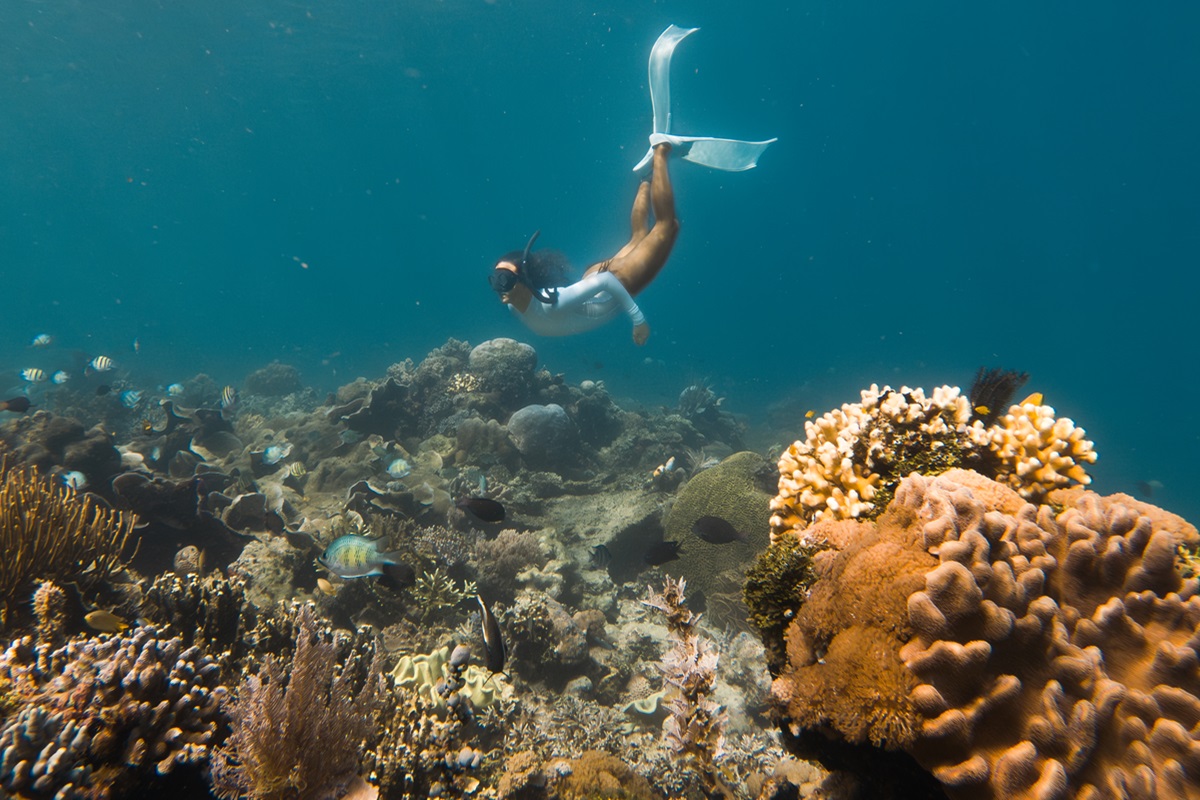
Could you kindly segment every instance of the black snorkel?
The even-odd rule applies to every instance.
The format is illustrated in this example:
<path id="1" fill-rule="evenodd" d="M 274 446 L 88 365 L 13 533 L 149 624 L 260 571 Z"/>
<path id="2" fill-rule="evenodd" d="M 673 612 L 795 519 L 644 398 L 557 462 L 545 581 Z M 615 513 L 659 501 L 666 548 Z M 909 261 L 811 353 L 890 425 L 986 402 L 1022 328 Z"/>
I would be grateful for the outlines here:
<path id="1" fill-rule="evenodd" d="M 535 298 L 544 303 L 554 305 L 557 301 L 558 290 L 554 287 L 543 289 L 533 286 L 528 279 L 527 263 L 532 248 L 540 233 L 540 229 L 535 231 L 528 241 L 523 251 L 518 273 L 518 279 L 528 287 Z"/>

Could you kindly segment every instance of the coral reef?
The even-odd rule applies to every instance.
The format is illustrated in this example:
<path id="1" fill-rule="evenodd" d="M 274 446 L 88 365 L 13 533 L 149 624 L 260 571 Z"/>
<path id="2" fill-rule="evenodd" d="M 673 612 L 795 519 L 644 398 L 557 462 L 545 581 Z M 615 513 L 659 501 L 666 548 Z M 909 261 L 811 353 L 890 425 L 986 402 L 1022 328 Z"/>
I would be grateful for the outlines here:
<path id="1" fill-rule="evenodd" d="M 352 657 L 364 662 L 356 667 L 339 661 L 339 648 L 330 633 L 320 630 L 312 607 L 304 604 L 295 614 L 296 638 L 289 671 L 278 658 L 266 657 L 258 674 L 246 676 L 233 700 L 222 704 L 231 719 L 232 732 L 224 745 L 213 752 L 211 770 L 213 787 L 219 797 L 250 797 L 259 800 L 294 798 L 318 800 L 336 797 L 360 776 L 360 747 L 376 736 L 375 724 L 381 708 L 384 687 L 380 654 L 355 653 Z"/>
<path id="2" fill-rule="evenodd" d="M 1053 489 L 1090 482 L 1082 464 L 1096 461 L 1092 444 L 1069 418 L 1056 418 L 1053 408 L 1032 402 L 1015 405 L 993 424 L 985 427 L 957 386 L 937 386 L 928 397 L 921 388 L 874 386 L 862 391 L 860 403 L 845 404 L 805 424 L 806 439 L 792 443 L 779 459 L 779 492 L 771 504 L 771 537 L 788 530 L 798 530 L 823 519 L 869 519 L 886 507 L 899 481 L 910 473 L 935 474 L 955 467 L 974 468 L 1009 483 L 1028 499 L 1037 500 Z"/>
<path id="3" fill-rule="evenodd" d="M 663 724 L 663 736 L 668 749 L 699 774 L 710 796 L 733 796 L 721 774 L 718 762 L 723 756 L 726 717 L 721 707 L 711 699 L 715 686 L 715 678 L 719 655 L 711 642 L 700 638 L 697 629 L 699 618 L 685 607 L 686 581 L 667 578 L 660 593 L 650 588 L 644 604 L 662 613 L 666 619 L 673 647 L 664 654 L 660 667 L 665 685 L 671 687 L 667 704 L 668 714 Z"/>
<path id="4" fill-rule="evenodd" d="M 3 462 L 0 466 L 0 550 L 5 554 L 0 560 L 0 626 L 9 624 L 14 613 L 23 610 L 36 581 L 46 579 L 73 583 L 86 592 L 91 591 L 124 566 L 122 558 L 134 525 L 134 515 L 108 510 L 89 497 L 42 478 L 35 469 L 10 468 Z"/>
<path id="5" fill-rule="evenodd" d="M 1007 487 L 970 471 L 954 470 L 933 478 L 914 474 L 902 481 L 888 510 L 874 523 L 826 521 L 791 536 L 824 543 L 829 548 L 815 554 L 805 601 L 787 628 L 787 663 L 772 688 L 789 733 L 802 743 L 870 743 L 910 753 L 954 797 L 1200 797 L 1200 744 L 1195 733 L 1200 717 L 1200 581 L 1183 575 L 1176 558 L 1180 548 L 1200 543 L 1195 527 L 1150 505 L 1076 489 L 1050 495 L 1058 506 L 1029 504 Z"/>
<path id="6" fill-rule="evenodd" d="M 509 436 L 525 461 L 534 469 L 553 469 L 560 471 L 577 463 L 575 447 L 578 436 L 576 428 L 564 409 L 559 404 L 537 405 L 527 405 L 515 412 L 508 420 L 507 427 Z"/>
<path id="7" fill-rule="evenodd" d="M 493 539 L 479 541 L 475 548 L 476 580 L 486 595 L 494 601 L 511 602 L 520 585 L 519 576 L 530 567 L 542 567 L 548 562 L 545 548 L 536 533 L 504 529 Z"/>
<path id="8" fill-rule="evenodd" d="M 734 598 L 734 607 L 723 611 L 715 604 L 710 603 L 707 613 L 720 624 L 738 624 L 746 617 L 739 600 L 745 567 L 767 546 L 771 496 L 767 489 L 776 476 L 769 465 L 759 454 L 744 451 L 730 456 L 717 465 L 699 472 L 687 482 L 679 493 L 664 521 L 665 539 L 682 542 L 678 559 L 663 566 L 666 573 L 686 577 L 694 593 L 701 592 L 707 601 L 728 594 Z M 692 533 L 692 528 L 698 519 L 708 514 L 730 522 L 745 539 L 719 544 L 707 542 Z"/>
<path id="9" fill-rule="evenodd" d="M 412 692 L 428 705 L 445 707 L 448 699 L 438 690 L 439 682 L 444 683 L 451 675 L 451 650 L 448 645 L 428 654 L 402 655 L 390 675 L 397 687 Z M 513 694 L 512 686 L 495 678 L 483 669 L 473 664 L 468 664 L 461 669 L 456 681 L 461 685 L 456 691 L 468 700 L 473 710 L 483 711 L 503 698 L 508 700 Z"/>
<path id="10" fill-rule="evenodd" d="M 0 735 L 0 779 L 4 788 L 21 796 L 76 798 L 122 798 L 140 780 L 167 774 L 180 765 L 202 763 L 217 731 L 223 689 L 219 684 L 219 667 L 195 647 L 185 648 L 180 638 L 163 639 L 152 626 L 141 626 L 124 636 L 74 639 L 61 648 L 35 643 L 28 637 L 14 641 L 0 657 L 0 676 L 19 708 L 5 719 Z"/>
<path id="11" fill-rule="evenodd" d="M 265 397 L 285 395 L 300 391 L 304 388 L 298 368 L 275 361 L 250 373 L 243 381 L 242 388 L 246 394 Z"/>
<path id="12" fill-rule="evenodd" d="M 1036 501 L 1044 497 L 1051 490 L 1077 484 L 1086 486 L 1091 481 L 1083 465 L 1094 463 L 1097 457 L 1091 441 L 1086 440 L 1084 430 L 1075 426 L 1070 418 L 1056 418 L 1053 407 L 1031 402 L 1011 406 L 1008 413 L 999 419 L 996 425 L 986 428 L 981 424 L 972 425 L 971 436 L 976 442 L 986 446 L 999 464 L 993 476 L 1010 486 L 1027 499 Z"/>

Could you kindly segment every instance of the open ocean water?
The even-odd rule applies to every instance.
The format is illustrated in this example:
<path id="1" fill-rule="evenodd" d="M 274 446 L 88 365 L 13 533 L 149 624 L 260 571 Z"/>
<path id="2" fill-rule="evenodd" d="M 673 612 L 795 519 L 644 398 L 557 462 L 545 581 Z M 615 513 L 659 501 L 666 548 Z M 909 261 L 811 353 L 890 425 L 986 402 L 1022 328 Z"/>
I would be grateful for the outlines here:
<path id="1" fill-rule="evenodd" d="M 1200 6 L 1185 2 L 981 5 L 964 3 L 467 1 L 195 2 L 5 0 L 0 15 L 0 383 L 19 388 L 18 371 L 74 352 L 109 355 L 150 388 L 205 372 L 228 384 L 276 358 L 298 366 L 307 382 L 325 391 L 454 339 L 513 337 L 535 344 L 544 365 L 574 381 L 599 378 L 628 402 L 672 406 L 685 384 L 706 377 L 756 427 L 755 444 L 787 443 L 800 432 L 803 413 L 853 401 L 869 383 L 967 386 L 979 365 L 1025 370 L 1048 403 L 1086 428 L 1100 454 L 1093 487 L 1105 494 L 1156 481 L 1153 503 L 1200 520 L 1200 420 L 1195 311 L 1200 295 L 1200 110 Z M 495 259 L 541 228 L 539 245 L 563 250 L 581 267 L 610 254 L 628 237 L 628 215 L 651 122 L 645 62 L 654 39 L 669 23 L 702 28 L 676 51 L 672 81 L 676 133 L 778 140 L 753 172 L 730 174 L 672 162 L 682 233 L 666 270 L 638 299 L 653 331 L 647 347 L 634 347 L 625 321 L 566 340 L 537 339 L 498 304 L 485 279 Z M 56 337 L 46 352 L 27 346 L 39 332 Z"/>

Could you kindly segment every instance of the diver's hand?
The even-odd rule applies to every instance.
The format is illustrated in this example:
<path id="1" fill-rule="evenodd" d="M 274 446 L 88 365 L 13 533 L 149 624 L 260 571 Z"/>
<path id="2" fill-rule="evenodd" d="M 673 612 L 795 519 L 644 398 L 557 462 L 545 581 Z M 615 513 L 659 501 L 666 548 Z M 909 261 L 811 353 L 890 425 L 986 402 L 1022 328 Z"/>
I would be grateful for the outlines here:
<path id="1" fill-rule="evenodd" d="M 641 346 L 645 344 L 648 339 L 650 332 L 649 326 L 645 322 L 634 326 L 632 334 L 632 338 L 636 345 Z"/>

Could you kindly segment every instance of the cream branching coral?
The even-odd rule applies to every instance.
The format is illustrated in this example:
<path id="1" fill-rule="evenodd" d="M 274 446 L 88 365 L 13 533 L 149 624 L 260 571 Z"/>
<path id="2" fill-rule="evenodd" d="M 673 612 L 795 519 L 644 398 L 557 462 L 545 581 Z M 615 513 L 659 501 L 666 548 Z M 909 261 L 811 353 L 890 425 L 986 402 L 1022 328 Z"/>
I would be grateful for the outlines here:
<path id="1" fill-rule="evenodd" d="M 792 443 L 779 459 L 779 492 L 772 502 L 771 536 L 786 530 L 798 530 L 823 519 L 870 519 L 887 504 L 899 481 L 910 473 L 935 474 L 958 466 L 977 469 L 1012 486 L 1028 499 L 1037 500 L 1053 489 L 1091 482 L 1083 465 L 1093 463 L 1097 456 L 1083 430 L 1067 418 L 1057 418 L 1052 407 L 1030 402 L 1014 405 L 991 426 L 973 418 L 971 404 L 958 387 L 938 386 L 927 396 L 921 388 L 873 386 L 861 393 L 861 402 L 841 406 L 805 424 L 806 439 Z"/>
<path id="2" fill-rule="evenodd" d="M 1010 486 L 1027 499 L 1037 500 L 1053 489 L 1075 484 L 1087 485 L 1091 481 L 1083 465 L 1094 463 L 1097 457 L 1092 442 L 1085 438 L 1085 431 L 1068 418 L 1057 418 L 1052 407 L 1033 402 L 1025 402 L 1014 406 L 994 425 L 986 428 L 977 421 L 970 429 L 970 437 L 976 444 L 989 449 L 1000 464 L 993 477 Z"/>
<path id="3" fill-rule="evenodd" d="M 1103 497 L 1078 488 L 1052 496 L 1055 506 L 1029 504 L 1007 487 L 970 471 L 954 470 L 933 478 L 914 474 L 902 481 L 888 510 L 876 523 L 824 522 L 804 531 L 830 546 L 814 558 L 815 577 L 786 634 L 788 661 L 772 690 L 794 735 L 802 731 L 908 751 L 955 798 L 1200 798 L 1200 581 L 1183 573 L 1176 555 L 1200 542 L 1196 529 L 1177 517 L 1124 496 Z"/>
<path id="4" fill-rule="evenodd" d="M 959 453 L 964 446 L 973 446 L 966 433 L 972 409 L 957 387 L 941 386 L 927 397 L 922 389 L 903 386 L 898 390 L 874 385 L 862 391 L 860 403 L 846 404 L 806 423 L 806 440 L 794 442 L 780 458 L 779 494 L 771 503 L 773 534 L 790 529 L 799 530 L 820 519 L 850 519 L 864 517 L 876 508 L 876 495 L 913 469 L 945 467 L 960 464 Z"/>

